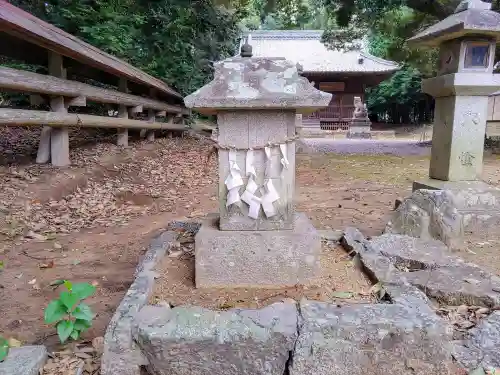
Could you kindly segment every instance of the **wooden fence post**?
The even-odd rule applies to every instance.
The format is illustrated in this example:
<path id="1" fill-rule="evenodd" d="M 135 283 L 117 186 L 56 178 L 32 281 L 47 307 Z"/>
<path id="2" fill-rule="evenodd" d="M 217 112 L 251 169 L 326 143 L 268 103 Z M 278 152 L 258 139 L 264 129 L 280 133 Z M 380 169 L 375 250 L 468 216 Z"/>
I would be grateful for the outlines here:
<path id="1" fill-rule="evenodd" d="M 49 126 L 43 126 L 40 137 L 39 145 L 37 153 L 36 163 L 42 164 L 47 163 L 51 160 L 51 138 L 52 128 Z M 65 71 L 62 66 L 62 56 L 55 53 L 51 51 L 48 51 L 48 71 L 50 75 L 60 78 L 65 78 Z M 50 103 L 52 111 L 58 111 L 52 107 L 52 98 Z M 57 107 L 57 103 L 55 101 L 53 106 Z"/>
<path id="2" fill-rule="evenodd" d="M 147 141 L 152 142 L 155 140 L 155 133 L 153 129 L 148 129 L 146 132 Z M 148 121 L 154 123 L 155 121 L 155 111 L 151 109 L 149 109 L 148 112 Z"/>
<path id="3" fill-rule="evenodd" d="M 117 145 L 127 147 L 128 145 L 128 129 L 124 128 L 119 128 L 117 131 Z M 123 118 L 128 118 L 128 111 L 126 106 L 124 105 L 119 105 L 118 116 L 118 117 Z M 119 88 L 118 86 L 119 91 L 121 91 L 127 93 L 127 80 L 124 78 L 120 78 L 119 83 Z"/>
<path id="4" fill-rule="evenodd" d="M 69 128 L 60 127 L 58 128 L 52 128 L 50 132 L 50 156 L 52 165 L 57 166 L 66 166 L 70 164 L 69 153 Z M 63 66 L 63 59 L 62 55 L 49 51 L 49 74 L 61 78 L 66 79 L 66 71 Z M 56 96 L 50 98 L 50 107 L 53 112 L 67 113 L 67 108 L 64 96 Z"/>
<path id="5" fill-rule="evenodd" d="M 155 131 L 152 129 L 146 129 L 146 133 L 147 141 L 152 142 L 155 140 Z M 155 122 L 156 115 L 156 111 L 149 109 L 148 112 L 148 122 Z M 157 93 L 155 89 L 150 87 L 149 91 L 149 95 L 152 99 L 156 99 L 157 97 Z"/>

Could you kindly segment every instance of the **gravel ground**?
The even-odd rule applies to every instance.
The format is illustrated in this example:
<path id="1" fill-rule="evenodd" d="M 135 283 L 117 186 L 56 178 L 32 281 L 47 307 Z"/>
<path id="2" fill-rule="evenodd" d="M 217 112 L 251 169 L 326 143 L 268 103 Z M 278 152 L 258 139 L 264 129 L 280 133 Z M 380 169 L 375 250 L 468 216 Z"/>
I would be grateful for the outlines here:
<path id="1" fill-rule="evenodd" d="M 411 140 L 388 140 L 362 139 L 360 140 L 348 139 L 309 138 L 303 140 L 304 144 L 308 146 L 312 152 L 346 154 L 359 154 L 363 155 L 370 154 L 378 154 L 400 156 L 408 156 L 412 155 L 419 156 L 425 156 L 430 154 L 430 148 L 428 144 L 421 144 L 417 141 Z"/>

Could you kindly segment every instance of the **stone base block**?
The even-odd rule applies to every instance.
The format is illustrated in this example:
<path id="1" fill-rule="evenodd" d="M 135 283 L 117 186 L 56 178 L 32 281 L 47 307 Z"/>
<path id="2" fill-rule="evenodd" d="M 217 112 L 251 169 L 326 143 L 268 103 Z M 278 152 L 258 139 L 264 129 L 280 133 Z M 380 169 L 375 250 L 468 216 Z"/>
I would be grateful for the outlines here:
<path id="1" fill-rule="evenodd" d="M 447 341 L 448 337 L 444 326 L 435 315 L 415 311 L 410 307 L 386 304 L 342 306 L 320 302 L 302 301 L 300 307 L 303 322 L 295 348 L 290 375 L 385 375 L 389 374 L 410 375 L 451 374 L 450 368 L 452 361 Z"/>
<path id="2" fill-rule="evenodd" d="M 298 284 L 309 284 L 319 276 L 320 266 L 321 238 L 310 221 L 304 214 L 296 213 L 294 220 L 294 228 L 290 230 L 262 231 L 223 231 L 219 230 L 217 218 L 211 217 L 205 221 L 195 238 L 195 271 L 196 287 L 271 287 L 292 286 Z"/>
<path id="3" fill-rule="evenodd" d="M 369 139 L 372 137 L 371 132 L 371 122 L 368 120 L 352 120 L 352 121 L 349 127 L 349 131 L 347 134 L 347 138 L 354 139 Z"/>
<path id="4" fill-rule="evenodd" d="M 149 359 L 148 374 L 157 375 L 205 375 L 209 374 L 226 375 L 283 375 L 298 336 L 298 314 L 295 302 L 276 303 L 259 310 L 235 309 L 224 311 L 215 311 L 193 306 L 181 306 L 170 310 L 155 306 L 148 306 L 146 311 L 142 311 L 133 328 L 135 341 Z"/>
<path id="5" fill-rule="evenodd" d="M 426 179 L 418 180 L 413 182 L 412 190 L 414 191 L 422 189 L 437 190 L 443 190 L 460 191 L 464 190 L 485 191 L 495 191 L 500 194 L 500 189 L 490 185 L 482 181 L 477 180 L 471 181 L 446 181 L 428 178 Z"/>
<path id="6" fill-rule="evenodd" d="M 372 137 L 372 135 L 370 131 L 364 132 L 357 132 L 349 131 L 346 137 L 349 139 L 371 139 Z"/>

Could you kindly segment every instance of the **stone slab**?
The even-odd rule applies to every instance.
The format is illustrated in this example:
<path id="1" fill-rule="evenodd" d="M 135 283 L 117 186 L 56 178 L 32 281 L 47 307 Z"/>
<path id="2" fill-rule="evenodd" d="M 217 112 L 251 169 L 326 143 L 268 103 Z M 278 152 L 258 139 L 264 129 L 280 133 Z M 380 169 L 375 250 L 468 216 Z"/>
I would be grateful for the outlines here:
<path id="1" fill-rule="evenodd" d="M 141 375 L 141 367 L 148 364 L 147 360 L 140 351 L 132 338 L 132 326 L 135 318 L 141 308 L 147 304 L 153 290 L 155 274 L 153 270 L 159 261 L 165 256 L 171 245 L 176 239 L 176 232 L 166 231 L 154 239 L 151 243 L 144 257 L 136 269 L 135 279 L 118 307 L 109 324 L 106 331 L 104 341 L 104 351 L 101 363 L 101 375 Z"/>
<path id="2" fill-rule="evenodd" d="M 0 362 L 0 375 L 39 375 L 41 369 L 44 365 L 47 359 L 47 351 L 45 346 L 26 346 L 18 348 L 11 348 L 6 359 L 2 362 Z"/>
<path id="3" fill-rule="evenodd" d="M 441 190 L 461 191 L 463 190 L 486 191 L 495 191 L 499 192 L 499 189 L 482 181 L 478 180 L 472 181 L 450 181 L 428 178 L 414 181 L 412 190 L 415 191 L 420 189 Z"/>
<path id="4" fill-rule="evenodd" d="M 321 237 L 305 214 L 296 213 L 293 230 L 261 231 L 220 231 L 217 225 L 217 219 L 209 218 L 205 221 L 195 238 L 195 278 L 197 287 L 268 287 L 291 286 L 298 284 L 309 284 L 319 275 L 320 269 Z"/>
<path id="5" fill-rule="evenodd" d="M 178 307 L 168 310 L 148 307 L 148 316 L 141 314 L 141 320 L 136 322 L 134 333 L 135 339 L 149 360 L 149 373 L 153 375 L 205 375 L 209 374 L 230 375 L 283 375 L 298 335 L 298 312 L 295 302 L 276 303 L 259 310 L 250 310 L 234 309 L 227 311 L 214 311 L 195 306 Z"/>
<path id="6" fill-rule="evenodd" d="M 469 338 L 463 342 L 457 341 L 453 343 L 453 356 L 462 366 L 470 370 L 473 370 L 480 366 L 488 368 L 489 367 L 500 368 L 500 311 L 496 311 L 482 320 L 477 326 L 469 331 Z"/>
<path id="7" fill-rule="evenodd" d="M 459 305 L 463 304 L 492 307 L 500 303 L 500 278 L 483 270 L 474 264 L 467 263 L 460 258 L 451 255 L 445 245 L 435 240 L 423 240 L 407 236 L 386 234 L 364 242 L 363 247 L 358 247 L 359 255 L 364 267 L 379 281 L 385 284 L 401 285 L 407 283 L 412 285 L 424 291 L 430 297 L 450 305 Z"/>
<path id="8" fill-rule="evenodd" d="M 303 323 L 301 327 L 293 358 L 290 375 L 385 375 L 390 374 L 409 375 L 448 374 L 451 360 L 446 329 L 436 315 L 399 305 L 386 304 L 341 306 L 320 302 L 302 301 L 300 307 Z"/>

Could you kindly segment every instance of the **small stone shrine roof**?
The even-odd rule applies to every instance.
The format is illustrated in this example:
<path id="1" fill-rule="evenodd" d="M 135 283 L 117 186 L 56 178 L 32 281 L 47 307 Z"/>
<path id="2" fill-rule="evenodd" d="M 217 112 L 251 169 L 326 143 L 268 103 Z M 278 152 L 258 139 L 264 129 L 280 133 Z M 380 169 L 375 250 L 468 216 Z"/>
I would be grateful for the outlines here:
<path id="1" fill-rule="evenodd" d="M 208 114 L 215 113 L 219 110 L 238 109 L 297 109 L 297 113 L 309 112 L 327 106 L 332 98 L 331 94 L 317 90 L 306 78 L 299 75 L 296 63 L 280 58 L 261 58 L 233 57 L 215 64 L 215 72 L 213 81 L 186 97 L 184 101 L 186 106 Z"/>
<path id="2" fill-rule="evenodd" d="M 471 34 L 478 34 L 485 37 L 489 36 L 500 41 L 500 14 L 491 10 L 491 4 L 478 0 L 466 0 L 461 2 L 454 14 L 432 26 L 424 30 L 408 40 L 410 43 L 431 46 L 437 46 L 448 40 L 456 39 Z"/>
<path id="3" fill-rule="evenodd" d="M 244 33 L 243 40 L 250 35 L 250 44 L 253 48 L 253 57 L 283 57 L 299 64 L 303 67 L 304 73 L 357 73 L 361 74 L 372 73 L 391 73 L 397 71 L 400 67 L 394 62 L 378 58 L 363 50 L 343 51 L 328 49 L 321 41 L 323 30 L 295 30 L 291 31 L 271 30 L 259 30 Z"/>

